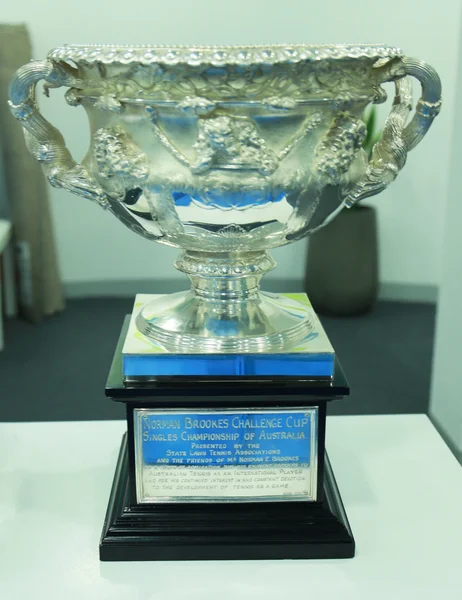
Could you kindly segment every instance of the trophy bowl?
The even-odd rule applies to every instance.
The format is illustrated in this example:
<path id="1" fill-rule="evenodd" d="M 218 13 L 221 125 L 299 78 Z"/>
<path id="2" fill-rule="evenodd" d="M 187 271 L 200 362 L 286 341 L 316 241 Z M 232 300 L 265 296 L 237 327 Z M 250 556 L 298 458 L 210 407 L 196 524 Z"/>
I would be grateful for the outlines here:
<path id="1" fill-rule="evenodd" d="M 45 61 L 32 61 L 17 72 L 10 86 L 10 109 L 23 125 L 29 150 L 41 164 L 51 184 L 95 201 L 135 232 L 147 238 L 183 250 L 174 266 L 191 277 L 191 290 L 164 296 L 144 308 L 137 317 L 138 329 L 170 352 L 199 353 L 277 352 L 294 348 L 312 332 L 313 324 L 309 309 L 280 295 L 263 293 L 258 289 L 261 277 L 276 265 L 267 251 L 303 238 L 331 220 L 340 210 L 379 192 L 392 182 L 404 165 L 408 151 L 421 141 L 441 105 L 441 86 L 437 73 L 424 62 L 405 57 L 397 47 L 359 45 L 211 47 L 101 46 L 66 46 L 51 51 Z M 35 99 L 35 85 L 43 79 L 46 94 L 52 87 L 67 86 L 66 99 L 71 106 L 83 105 L 89 117 L 91 136 L 89 151 L 80 165 L 73 160 L 60 133 L 40 115 Z M 366 105 L 385 101 L 384 82 L 394 82 L 396 92 L 392 109 L 370 161 L 362 148 L 366 130 L 362 117 Z M 422 94 L 410 123 L 406 122 L 413 107 L 411 75 L 421 83 Z"/>

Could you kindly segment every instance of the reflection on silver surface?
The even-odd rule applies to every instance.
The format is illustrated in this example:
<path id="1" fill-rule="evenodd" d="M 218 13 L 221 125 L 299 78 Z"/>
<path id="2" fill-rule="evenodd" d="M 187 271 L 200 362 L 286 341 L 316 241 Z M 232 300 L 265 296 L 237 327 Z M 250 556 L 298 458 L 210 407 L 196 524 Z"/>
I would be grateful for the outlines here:
<path id="1" fill-rule="evenodd" d="M 405 163 L 407 153 L 422 139 L 441 107 L 441 87 L 436 71 L 421 61 L 404 57 L 400 50 L 383 46 L 351 45 L 320 46 L 160 47 L 68 46 L 51 51 L 46 61 L 33 61 L 18 71 L 10 87 L 10 107 L 25 129 L 29 150 L 41 163 L 51 183 L 102 204 L 133 231 L 145 237 L 184 250 L 175 265 L 192 280 L 192 291 L 150 307 L 138 318 L 139 329 L 171 350 L 193 348 L 198 352 L 274 351 L 296 345 L 313 327 L 305 313 L 303 324 L 276 299 L 259 295 L 259 279 L 275 265 L 266 251 L 305 237 L 333 218 L 343 207 L 378 193 L 393 181 Z M 71 106 L 83 105 L 91 124 L 91 145 L 81 165 L 75 164 L 59 132 L 40 115 L 34 99 L 34 87 L 43 78 L 47 90 L 59 86 L 69 87 L 65 97 Z M 362 148 L 366 128 L 361 118 L 366 105 L 385 101 L 384 82 L 394 82 L 396 92 L 390 116 L 369 162 Z M 410 74 L 422 84 L 422 94 L 410 124 L 406 123 L 412 107 Z"/>

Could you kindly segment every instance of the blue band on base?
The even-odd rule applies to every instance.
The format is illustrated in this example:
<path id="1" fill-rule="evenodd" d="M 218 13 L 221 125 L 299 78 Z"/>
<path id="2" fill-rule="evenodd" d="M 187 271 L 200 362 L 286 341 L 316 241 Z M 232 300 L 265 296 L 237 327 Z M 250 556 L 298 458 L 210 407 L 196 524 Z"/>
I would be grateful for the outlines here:
<path id="1" fill-rule="evenodd" d="M 123 356 L 123 372 L 125 377 L 186 376 L 261 376 L 273 375 L 277 376 L 290 375 L 294 376 L 331 377 L 334 371 L 334 355 L 328 355 L 254 355 L 229 355 L 212 354 L 208 355 L 179 355 Z"/>

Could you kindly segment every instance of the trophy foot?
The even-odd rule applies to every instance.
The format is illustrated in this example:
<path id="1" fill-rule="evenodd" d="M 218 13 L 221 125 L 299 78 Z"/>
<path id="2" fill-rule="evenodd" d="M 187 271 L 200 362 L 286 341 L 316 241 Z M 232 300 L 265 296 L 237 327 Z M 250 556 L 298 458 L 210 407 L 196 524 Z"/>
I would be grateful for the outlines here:
<path id="1" fill-rule="evenodd" d="M 174 265 L 190 277 L 192 284 L 190 291 L 167 295 L 153 301 L 143 308 L 137 316 L 136 322 L 138 330 L 166 350 L 177 353 L 272 353 L 290 350 L 302 342 L 314 329 L 313 312 L 309 307 L 283 295 L 260 292 L 259 285 L 261 277 L 275 266 L 275 261 L 265 252 L 240 253 L 235 255 L 192 252 L 183 252 Z"/>
<path id="2" fill-rule="evenodd" d="M 146 305 L 137 316 L 136 322 L 138 330 L 159 345 L 170 351 L 183 354 L 194 353 L 267 353 L 286 351 L 296 346 L 314 330 L 313 318 L 309 308 L 285 296 L 260 292 L 253 298 L 231 304 L 218 305 L 198 296 L 192 290 L 164 296 Z"/>

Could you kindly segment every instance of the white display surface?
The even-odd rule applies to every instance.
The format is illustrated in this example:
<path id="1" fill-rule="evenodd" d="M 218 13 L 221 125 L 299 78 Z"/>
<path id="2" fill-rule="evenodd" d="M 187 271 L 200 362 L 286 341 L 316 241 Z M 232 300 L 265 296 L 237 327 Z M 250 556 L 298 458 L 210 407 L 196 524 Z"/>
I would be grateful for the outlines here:
<path id="1" fill-rule="evenodd" d="M 123 422 L 99 422 L 0 424 L 0 598 L 9 600 L 65 598 L 69 600 L 196 600 L 288 599 L 305 598 L 312 600 L 436 600 L 459 600 L 462 596 L 462 469 L 426 417 L 422 415 L 402 416 L 330 417 L 327 424 L 327 448 L 357 544 L 357 556 L 350 560 L 296 560 L 272 561 L 99 563 L 98 546 L 122 433 L 127 425 Z"/>

